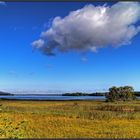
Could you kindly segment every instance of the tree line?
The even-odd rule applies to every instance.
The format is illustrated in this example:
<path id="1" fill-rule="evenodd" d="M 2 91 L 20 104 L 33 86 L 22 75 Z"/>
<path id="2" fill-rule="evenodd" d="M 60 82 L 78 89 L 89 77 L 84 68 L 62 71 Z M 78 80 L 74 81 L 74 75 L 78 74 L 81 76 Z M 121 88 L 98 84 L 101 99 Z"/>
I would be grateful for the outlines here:
<path id="1" fill-rule="evenodd" d="M 122 86 L 118 87 L 114 86 L 108 89 L 110 90 L 108 92 L 104 92 L 88 93 L 77 92 L 73 93 L 65 93 L 61 95 L 64 96 L 104 96 L 106 97 L 106 101 L 122 101 L 135 100 L 136 98 L 136 96 L 140 96 L 140 92 L 136 91 L 135 92 L 132 86 Z"/>

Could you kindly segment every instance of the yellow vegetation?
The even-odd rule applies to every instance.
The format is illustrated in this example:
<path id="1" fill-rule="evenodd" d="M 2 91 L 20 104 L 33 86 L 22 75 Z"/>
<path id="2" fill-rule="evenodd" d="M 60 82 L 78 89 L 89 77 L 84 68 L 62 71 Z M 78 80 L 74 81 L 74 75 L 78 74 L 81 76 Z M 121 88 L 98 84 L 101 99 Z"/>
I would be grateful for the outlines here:
<path id="1" fill-rule="evenodd" d="M 127 103 L 123 102 L 115 103 L 107 103 L 103 101 L 0 101 L 0 138 L 140 138 L 140 101 L 127 102 Z"/>

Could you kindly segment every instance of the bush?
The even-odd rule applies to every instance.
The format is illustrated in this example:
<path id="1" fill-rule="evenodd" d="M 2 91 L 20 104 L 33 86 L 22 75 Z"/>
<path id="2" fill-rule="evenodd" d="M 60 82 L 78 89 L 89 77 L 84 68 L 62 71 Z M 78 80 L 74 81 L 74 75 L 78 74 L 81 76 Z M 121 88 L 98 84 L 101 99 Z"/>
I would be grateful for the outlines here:
<path id="1" fill-rule="evenodd" d="M 106 97 L 108 102 L 109 101 L 125 101 L 137 99 L 136 98 L 135 94 L 134 96 L 134 91 L 133 87 L 129 86 L 119 87 L 114 87 L 116 86 L 109 88 L 109 93 L 107 93 Z"/>

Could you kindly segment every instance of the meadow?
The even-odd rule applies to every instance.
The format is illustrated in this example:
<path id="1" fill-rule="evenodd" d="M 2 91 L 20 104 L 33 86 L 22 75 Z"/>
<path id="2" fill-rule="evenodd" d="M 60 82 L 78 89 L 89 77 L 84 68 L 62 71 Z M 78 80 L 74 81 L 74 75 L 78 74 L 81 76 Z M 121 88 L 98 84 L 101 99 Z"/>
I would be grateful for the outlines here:
<path id="1" fill-rule="evenodd" d="M 0 100 L 0 138 L 140 138 L 140 101 L 122 102 L 117 102 L 111 103 L 103 101 L 22 101 Z"/>

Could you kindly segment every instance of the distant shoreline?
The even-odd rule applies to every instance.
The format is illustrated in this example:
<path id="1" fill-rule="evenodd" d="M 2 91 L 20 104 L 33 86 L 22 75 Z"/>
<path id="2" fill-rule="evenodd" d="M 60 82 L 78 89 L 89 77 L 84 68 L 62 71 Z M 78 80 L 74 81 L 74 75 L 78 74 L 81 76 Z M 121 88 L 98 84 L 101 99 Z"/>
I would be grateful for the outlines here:
<path id="1" fill-rule="evenodd" d="M 59 101 L 57 102 L 62 101 L 67 101 L 65 102 L 72 101 L 105 101 L 105 99 L 99 99 L 101 100 L 95 99 L 82 99 L 68 100 L 48 100 L 34 99 L 10 99 L 4 98 L 0 98 L 0 101 L 48 101 L 52 102 Z"/>
<path id="2" fill-rule="evenodd" d="M 34 96 L 32 97 L 37 96 L 64 96 L 62 97 L 66 96 L 75 97 L 73 96 L 78 97 L 88 96 L 91 97 L 91 96 L 98 97 L 105 97 L 108 92 L 102 92 L 88 93 L 81 92 L 67 93 L 63 93 L 57 94 L 59 93 L 55 94 L 25 94 L 27 93 L 23 94 L 17 94 L 6 92 L 0 91 L 0 99 L 2 95 L 3 96 Z M 140 92 L 138 91 L 136 91 L 134 92 L 135 96 L 140 97 Z"/>

